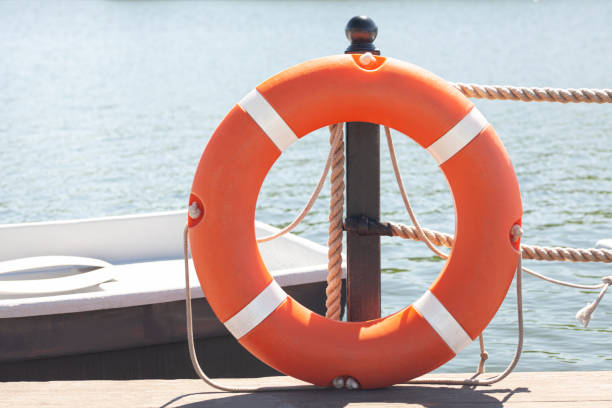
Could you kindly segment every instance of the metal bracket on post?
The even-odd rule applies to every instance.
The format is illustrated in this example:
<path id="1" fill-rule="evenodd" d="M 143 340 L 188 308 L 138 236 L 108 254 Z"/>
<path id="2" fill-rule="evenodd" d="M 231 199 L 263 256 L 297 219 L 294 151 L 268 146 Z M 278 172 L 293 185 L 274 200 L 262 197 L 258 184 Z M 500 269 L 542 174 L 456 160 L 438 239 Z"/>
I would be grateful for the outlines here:
<path id="1" fill-rule="evenodd" d="M 380 132 L 379 125 L 365 122 L 348 122 L 346 126 L 346 172 L 347 218 L 358 217 L 366 217 L 375 221 L 380 220 Z M 353 231 L 347 231 L 347 320 L 352 321 L 363 321 L 378 318 L 381 312 L 380 289 L 380 237 L 375 235 L 360 235 Z M 350 54 L 370 52 L 375 55 L 380 55 L 380 51 L 374 45 L 378 30 L 373 20 L 365 16 L 357 16 L 348 21 L 345 31 L 347 38 L 352 42 L 344 53 Z"/>

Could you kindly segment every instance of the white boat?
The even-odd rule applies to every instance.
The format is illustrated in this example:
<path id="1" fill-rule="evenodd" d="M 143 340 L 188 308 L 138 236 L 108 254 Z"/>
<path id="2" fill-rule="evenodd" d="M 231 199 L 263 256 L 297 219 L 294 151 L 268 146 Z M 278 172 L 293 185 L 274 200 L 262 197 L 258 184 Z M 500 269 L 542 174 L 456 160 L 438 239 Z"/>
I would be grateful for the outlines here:
<path id="1" fill-rule="evenodd" d="M 188 357 L 185 338 L 185 285 L 182 235 L 186 219 L 185 211 L 67 221 L 0 225 L 0 369 L 0 381 L 31 380 L 147 378 L 182 378 L 195 376 Z M 308 240 L 289 234 L 258 246 L 269 270 L 289 294 L 317 313 L 324 313 L 327 248 Z M 213 376 L 242 376 L 270 374 L 275 372 L 256 360 L 239 345 L 216 318 L 205 300 L 192 264 L 190 288 L 194 303 L 194 315 L 198 351 Z M 257 236 L 266 236 L 279 230 L 258 221 L 255 225 Z"/>
<path id="2" fill-rule="evenodd" d="M 601 239 L 603 240 L 599 240 L 596 244 L 596 248 L 603 249 L 608 249 L 612 250 L 612 239 Z"/>

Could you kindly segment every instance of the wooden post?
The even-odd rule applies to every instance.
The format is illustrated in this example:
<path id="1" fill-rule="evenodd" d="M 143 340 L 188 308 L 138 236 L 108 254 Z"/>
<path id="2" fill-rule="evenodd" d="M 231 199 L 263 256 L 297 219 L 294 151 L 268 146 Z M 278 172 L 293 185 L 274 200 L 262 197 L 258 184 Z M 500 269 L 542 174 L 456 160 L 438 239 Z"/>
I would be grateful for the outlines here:
<path id="1" fill-rule="evenodd" d="M 346 126 L 347 217 L 366 217 L 373 220 L 380 221 L 380 130 L 377 124 L 361 122 L 350 122 Z M 364 321 L 380 317 L 380 236 L 362 236 L 350 231 L 347 234 L 347 320 L 352 321 Z M 377 32 L 377 27 L 373 20 L 364 16 L 357 16 L 348 21 L 345 32 L 351 44 L 345 52 L 349 54 L 370 52 L 380 56 L 380 51 L 373 45 Z"/>

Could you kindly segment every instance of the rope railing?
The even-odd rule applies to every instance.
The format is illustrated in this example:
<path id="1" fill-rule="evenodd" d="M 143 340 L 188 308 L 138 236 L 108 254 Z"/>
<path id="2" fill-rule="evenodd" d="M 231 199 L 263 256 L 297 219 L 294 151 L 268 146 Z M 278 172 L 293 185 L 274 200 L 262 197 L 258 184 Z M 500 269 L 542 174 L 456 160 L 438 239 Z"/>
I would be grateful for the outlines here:
<path id="1" fill-rule="evenodd" d="M 533 87 L 524 87 L 491 85 L 484 85 L 457 83 L 450 83 L 466 96 L 472 98 L 495 100 L 507 100 L 529 102 L 548 102 L 571 103 L 612 103 L 612 89 L 590 89 L 586 88 L 578 89 L 545 88 Z"/>
<path id="2" fill-rule="evenodd" d="M 586 249 L 558 247 L 542 247 L 522 244 L 521 249 L 523 259 L 527 259 L 545 261 L 587 262 L 593 262 L 612 263 L 612 250 L 591 248 Z M 451 248 L 454 242 L 454 238 L 452 235 L 424 228 L 421 228 L 423 232 L 430 241 L 435 245 Z M 403 225 L 398 223 L 388 223 L 391 228 L 393 235 L 401 238 L 421 241 L 416 227 Z"/>

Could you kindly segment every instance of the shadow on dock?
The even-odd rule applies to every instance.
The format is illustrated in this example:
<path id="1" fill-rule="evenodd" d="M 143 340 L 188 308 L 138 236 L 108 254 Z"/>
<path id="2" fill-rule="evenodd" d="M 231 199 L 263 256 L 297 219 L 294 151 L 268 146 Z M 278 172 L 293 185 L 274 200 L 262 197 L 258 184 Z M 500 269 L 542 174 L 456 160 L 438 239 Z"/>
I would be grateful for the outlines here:
<path id="1" fill-rule="evenodd" d="M 466 386 L 461 388 L 400 385 L 377 390 L 357 391 L 342 391 L 327 389 L 312 391 L 294 391 L 272 392 L 241 394 L 229 394 L 221 392 L 205 392 L 186 394 L 177 397 L 164 404 L 160 408 L 180 407 L 185 408 L 216 407 L 223 407 L 250 408 L 256 406 L 283 407 L 304 407 L 308 406 L 340 408 L 353 404 L 369 404 L 392 405 L 399 404 L 420 407 L 434 408 L 445 407 L 468 407 L 477 406 L 481 408 L 503 407 L 516 393 L 530 393 L 529 388 L 521 387 L 512 389 L 504 388 L 470 387 Z"/>

